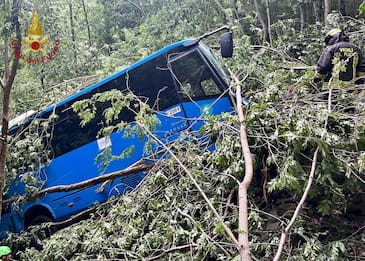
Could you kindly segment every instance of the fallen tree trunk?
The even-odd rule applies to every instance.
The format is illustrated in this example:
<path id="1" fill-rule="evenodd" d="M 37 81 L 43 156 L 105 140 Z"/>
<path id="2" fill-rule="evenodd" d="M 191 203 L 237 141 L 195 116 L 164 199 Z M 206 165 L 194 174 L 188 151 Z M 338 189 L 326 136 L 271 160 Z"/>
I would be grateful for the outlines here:
<path id="1" fill-rule="evenodd" d="M 47 188 L 36 192 L 30 195 L 16 197 L 5 200 L 3 202 L 4 205 L 9 204 L 18 200 L 33 200 L 48 193 L 62 192 L 66 192 L 77 189 L 81 188 L 85 188 L 93 186 L 108 180 L 113 180 L 120 177 L 125 176 L 142 171 L 148 170 L 155 165 L 155 162 L 150 163 L 146 164 L 143 162 L 147 161 L 143 159 L 138 161 L 127 168 L 120 171 L 113 172 L 108 174 L 104 174 L 91 179 L 69 185 L 60 185 Z"/>

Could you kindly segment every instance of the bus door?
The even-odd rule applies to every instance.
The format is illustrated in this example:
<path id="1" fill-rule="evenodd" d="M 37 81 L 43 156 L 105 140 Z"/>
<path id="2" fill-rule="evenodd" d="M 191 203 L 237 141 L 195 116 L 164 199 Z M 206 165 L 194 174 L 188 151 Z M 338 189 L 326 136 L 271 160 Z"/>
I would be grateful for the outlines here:
<path id="1" fill-rule="evenodd" d="M 223 112 L 232 112 L 233 108 L 230 99 L 228 95 L 228 91 L 224 84 L 224 80 L 213 69 L 213 65 L 210 65 L 200 49 L 196 48 L 170 61 L 170 67 L 176 79 L 183 101 L 182 105 L 191 129 L 193 131 L 199 130 L 203 125 L 207 115 L 217 115 Z"/>

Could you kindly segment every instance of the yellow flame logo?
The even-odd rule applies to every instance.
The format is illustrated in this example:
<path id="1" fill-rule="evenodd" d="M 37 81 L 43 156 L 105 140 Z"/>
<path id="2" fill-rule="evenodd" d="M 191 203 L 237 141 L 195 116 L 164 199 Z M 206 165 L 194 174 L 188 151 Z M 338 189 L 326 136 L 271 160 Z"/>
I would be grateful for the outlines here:
<path id="1" fill-rule="evenodd" d="M 27 36 L 22 38 L 22 43 L 26 48 L 25 53 L 28 53 L 29 51 L 36 52 L 41 52 L 46 53 L 46 51 L 42 48 L 45 46 L 49 44 L 49 40 L 47 36 L 44 36 L 43 30 L 39 17 L 37 10 L 33 14 L 32 20 L 30 25 L 28 29 Z"/>
<path id="2" fill-rule="evenodd" d="M 52 60 L 55 56 L 59 49 L 60 44 L 60 40 L 56 39 L 54 43 L 53 48 L 47 53 L 44 47 L 49 44 L 49 40 L 47 36 L 45 36 L 43 30 L 39 17 L 38 12 L 34 11 L 32 18 L 31 23 L 28 28 L 27 35 L 23 37 L 21 41 L 25 51 L 21 52 L 19 43 L 17 39 L 14 39 L 11 43 L 12 48 L 14 56 L 25 61 L 29 64 L 40 64 Z"/>

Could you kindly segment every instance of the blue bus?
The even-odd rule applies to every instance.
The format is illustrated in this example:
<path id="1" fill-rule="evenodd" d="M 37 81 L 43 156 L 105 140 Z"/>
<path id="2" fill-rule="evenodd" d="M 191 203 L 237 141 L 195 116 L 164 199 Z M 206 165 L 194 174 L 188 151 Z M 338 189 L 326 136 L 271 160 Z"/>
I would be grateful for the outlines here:
<path id="1" fill-rule="evenodd" d="M 101 137 L 97 135 L 104 126 L 103 106 L 100 107 L 92 121 L 83 128 L 80 124 L 80 118 L 71 107 L 75 102 L 91 98 L 95 94 L 116 89 L 125 92 L 133 92 L 136 96 L 142 97 L 150 106 L 159 109 L 156 115 L 160 122 L 154 131 L 157 137 L 167 142 L 171 136 L 178 134 L 185 130 L 196 131 L 202 126 L 203 121 L 198 119 L 206 113 L 215 114 L 233 111 L 233 106 L 228 93 L 230 79 L 225 70 L 202 39 L 211 34 L 207 34 L 202 37 L 180 41 L 170 45 L 156 52 L 128 67 L 75 93 L 53 105 L 25 117 L 10 128 L 10 135 L 15 136 L 26 128 L 32 121 L 46 119 L 54 114 L 58 116 L 48 129 L 52 133 L 49 137 L 52 159 L 46 166 L 38 166 L 39 170 L 34 174 L 41 183 L 43 189 L 55 186 L 75 184 L 99 176 L 102 172 L 95 160 L 97 155 L 108 147 L 115 156 L 130 146 L 134 147 L 133 153 L 129 157 L 112 161 L 102 173 L 106 174 L 122 170 L 141 159 L 144 154 L 144 142 L 136 137 L 125 138 L 121 132 L 114 132 L 108 137 Z M 58 192 L 46 194 L 36 199 L 29 200 L 21 205 L 13 204 L 4 207 L 1 219 L 0 234 L 3 239 L 9 233 L 22 231 L 33 225 L 44 222 L 65 220 L 96 204 L 105 202 L 112 196 L 121 195 L 137 186 L 145 176 L 144 171 L 115 179 L 100 190 L 100 184 L 67 192 Z M 231 33 L 227 32 L 222 35 L 220 42 L 222 55 L 228 57 L 232 54 L 233 47 Z M 10 198 L 25 194 L 25 185 L 17 178 L 10 186 L 4 198 Z M 127 110 L 123 110 L 118 120 L 133 124 L 134 118 L 133 113 Z"/>

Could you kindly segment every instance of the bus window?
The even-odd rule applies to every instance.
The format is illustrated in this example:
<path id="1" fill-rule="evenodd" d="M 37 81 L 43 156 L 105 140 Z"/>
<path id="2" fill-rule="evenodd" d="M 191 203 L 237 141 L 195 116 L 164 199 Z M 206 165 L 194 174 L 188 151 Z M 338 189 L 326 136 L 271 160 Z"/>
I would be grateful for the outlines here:
<path id="1" fill-rule="evenodd" d="M 80 96 L 76 101 L 91 98 L 94 93 L 108 91 L 114 89 L 125 91 L 128 89 L 138 96 L 156 110 L 163 110 L 179 102 L 178 95 L 172 78 L 166 64 L 166 56 L 160 56 L 104 84 L 98 90 Z M 56 114 L 60 117 L 53 127 L 52 147 L 55 157 L 59 156 L 72 150 L 96 140 L 102 128 L 107 126 L 103 114 L 104 110 L 111 105 L 107 102 L 102 104 L 98 103 L 95 117 L 84 127 L 80 127 L 80 119 L 76 113 L 71 109 L 72 104 L 67 103 L 57 109 Z M 126 108 L 120 114 L 120 118 L 111 123 L 113 125 L 121 121 L 130 122 L 134 120 L 134 113 Z"/>
<path id="2" fill-rule="evenodd" d="M 129 74 L 129 83 L 128 85 L 130 88 L 137 96 L 145 98 L 146 102 L 153 108 L 159 111 L 167 108 L 178 103 L 179 103 L 179 99 L 178 94 L 175 87 L 173 79 L 167 66 L 166 56 L 160 56 L 132 70 Z"/>
<path id="3" fill-rule="evenodd" d="M 126 92 L 127 90 L 127 78 L 125 74 L 123 74 L 107 82 L 90 92 L 86 93 L 69 103 L 66 103 L 56 109 L 56 113 L 59 118 L 52 128 L 52 147 L 54 151 L 54 156 L 56 157 L 96 140 L 100 134 L 100 131 L 107 126 L 103 114 L 104 110 L 110 106 L 110 102 L 100 103 L 96 103 L 97 110 L 94 118 L 84 127 L 80 127 L 80 117 L 73 111 L 71 107 L 73 103 L 82 100 L 91 98 L 94 94 L 109 91 L 114 89 Z M 122 110 L 119 118 L 111 123 L 113 125 L 121 121 L 128 122 L 133 122 L 135 114 L 126 108 Z"/>
<path id="4" fill-rule="evenodd" d="M 195 98 L 218 95 L 222 92 L 218 86 L 217 81 L 209 67 L 200 54 L 196 49 L 194 51 L 179 57 L 174 58 L 170 63 L 174 75 L 180 86 L 181 91 L 184 98 Z"/>

